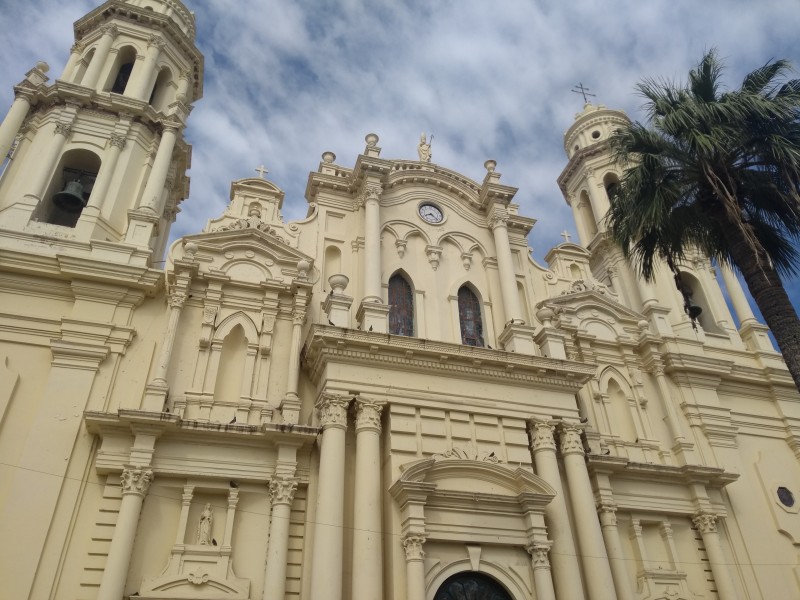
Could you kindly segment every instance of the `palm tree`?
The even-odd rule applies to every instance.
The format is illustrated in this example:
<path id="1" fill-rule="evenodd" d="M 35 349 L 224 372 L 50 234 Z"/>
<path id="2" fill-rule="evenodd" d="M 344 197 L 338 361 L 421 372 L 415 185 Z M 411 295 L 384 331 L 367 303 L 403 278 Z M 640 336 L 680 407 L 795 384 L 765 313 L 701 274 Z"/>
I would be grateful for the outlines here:
<path id="1" fill-rule="evenodd" d="M 773 333 L 795 383 L 800 391 L 800 322 L 779 277 L 796 274 L 800 265 L 797 243 L 800 239 L 800 80 L 786 77 L 791 67 L 786 60 L 771 61 L 747 75 L 739 89 L 724 92 L 721 82 L 722 65 L 714 49 L 706 53 L 685 84 L 649 79 L 636 86 L 646 100 L 647 124 L 634 122 L 616 132 L 611 141 L 619 161 L 627 167 L 622 183 L 615 192 L 607 218 L 608 230 L 647 281 L 651 279 L 657 262 L 664 259 L 673 270 L 688 253 L 699 250 L 720 263 L 729 264 L 739 270 L 762 314 Z"/>

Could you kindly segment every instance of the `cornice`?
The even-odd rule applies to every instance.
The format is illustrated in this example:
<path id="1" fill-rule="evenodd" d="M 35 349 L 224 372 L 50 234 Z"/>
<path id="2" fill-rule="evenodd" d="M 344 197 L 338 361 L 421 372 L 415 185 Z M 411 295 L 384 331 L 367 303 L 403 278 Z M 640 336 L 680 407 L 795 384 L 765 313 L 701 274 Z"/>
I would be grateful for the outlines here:
<path id="1" fill-rule="evenodd" d="M 304 368 L 314 382 L 318 382 L 326 366 L 333 361 L 383 368 L 388 366 L 449 377 L 466 377 L 528 387 L 533 386 L 576 391 L 595 374 L 596 366 L 579 362 L 518 354 L 496 350 L 401 336 L 318 325 L 314 325 L 307 335 L 303 360 Z"/>
<path id="2" fill-rule="evenodd" d="M 686 486 L 692 484 L 700 483 L 709 488 L 718 489 L 738 480 L 740 475 L 720 468 L 696 465 L 673 466 L 634 462 L 621 457 L 587 454 L 587 465 L 591 474 L 613 474 L 616 479 L 620 478 L 648 482 L 657 481 L 663 483 L 672 483 Z"/>
<path id="3" fill-rule="evenodd" d="M 571 158 L 557 179 L 558 185 L 565 197 L 566 202 L 567 188 L 567 182 L 583 164 L 588 159 L 606 151 L 609 144 L 608 139 L 578 150 Z"/>

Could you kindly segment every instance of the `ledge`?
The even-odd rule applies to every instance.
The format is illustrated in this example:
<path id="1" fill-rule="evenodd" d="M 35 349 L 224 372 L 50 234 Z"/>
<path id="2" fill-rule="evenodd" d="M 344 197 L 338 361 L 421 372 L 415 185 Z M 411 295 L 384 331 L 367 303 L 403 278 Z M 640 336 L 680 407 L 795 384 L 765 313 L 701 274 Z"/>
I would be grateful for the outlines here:
<path id="1" fill-rule="evenodd" d="M 335 362 L 362 365 L 366 367 L 399 369 L 430 373 L 448 377 L 466 377 L 528 387 L 534 386 L 577 391 L 595 374 L 596 366 L 574 361 L 518 354 L 497 350 L 403 336 L 356 330 L 331 326 L 313 325 L 307 335 L 302 357 L 303 368 L 316 384 L 328 363 Z"/>
<path id="2" fill-rule="evenodd" d="M 624 458 L 611 456 L 587 454 L 587 463 L 590 470 L 595 472 L 613 474 L 618 477 L 652 482 L 654 479 L 661 483 L 676 483 L 686 485 L 694 483 L 700 483 L 712 489 L 718 489 L 738 480 L 740 475 L 720 468 L 697 465 L 674 466 L 634 462 Z"/>

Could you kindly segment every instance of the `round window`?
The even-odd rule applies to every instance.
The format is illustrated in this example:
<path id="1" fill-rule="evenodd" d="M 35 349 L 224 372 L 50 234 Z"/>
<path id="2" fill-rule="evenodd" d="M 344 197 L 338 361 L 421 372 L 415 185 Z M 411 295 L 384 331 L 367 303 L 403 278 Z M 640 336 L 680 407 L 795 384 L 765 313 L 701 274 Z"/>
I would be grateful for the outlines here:
<path id="1" fill-rule="evenodd" d="M 777 489 L 777 495 L 780 502 L 785 506 L 789 508 L 793 507 L 795 503 L 795 499 L 793 493 L 787 488 L 782 486 Z"/>
<path id="2" fill-rule="evenodd" d="M 593 139 L 597 139 L 600 138 L 601 134 L 600 131 L 596 130 L 592 132 L 591 136 Z"/>

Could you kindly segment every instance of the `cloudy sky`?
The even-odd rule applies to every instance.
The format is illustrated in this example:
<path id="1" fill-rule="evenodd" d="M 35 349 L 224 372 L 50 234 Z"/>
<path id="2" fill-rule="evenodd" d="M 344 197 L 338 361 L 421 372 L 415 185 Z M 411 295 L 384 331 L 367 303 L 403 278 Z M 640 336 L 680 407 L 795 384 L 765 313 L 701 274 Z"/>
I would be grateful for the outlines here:
<path id="1" fill-rule="evenodd" d="M 561 139 L 584 100 L 570 91 L 579 81 L 591 89 L 596 101 L 641 119 L 641 101 L 632 88 L 645 75 L 682 79 L 707 48 L 717 47 L 728 64 L 727 81 L 736 87 L 745 73 L 773 58 L 788 58 L 800 67 L 800 6 L 796 0 L 502 0 L 493 2 L 466 0 L 184 0 L 197 17 L 198 45 L 205 56 L 205 97 L 195 105 L 186 134 L 193 145 L 192 192 L 174 228 L 175 236 L 197 231 L 226 205 L 231 180 L 251 176 L 262 162 L 270 170 L 269 178 L 286 191 L 285 218 L 298 218 L 307 212 L 303 195 L 308 171 L 316 168 L 322 151 L 335 151 L 338 165 L 352 166 L 368 132 L 378 133 L 383 157 L 414 159 L 420 132 L 434 133 L 433 161 L 480 181 L 486 158 L 496 159 L 504 183 L 521 188 L 516 198 L 525 214 L 539 220 L 529 240 L 539 261 L 565 228 L 575 234 L 570 212 L 555 181 L 566 162 Z M 4 113 L 12 99 L 12 87 L 39 58 L 49 62 L 53 78 L 60 74 L 73 41 L 72 22 L 96 6 L 100 0 L 0 0 L 0 46 L 0 110 Z M 795 303 L 800 305 L 800 285 L 795 280 L 791 286 Z"/>

